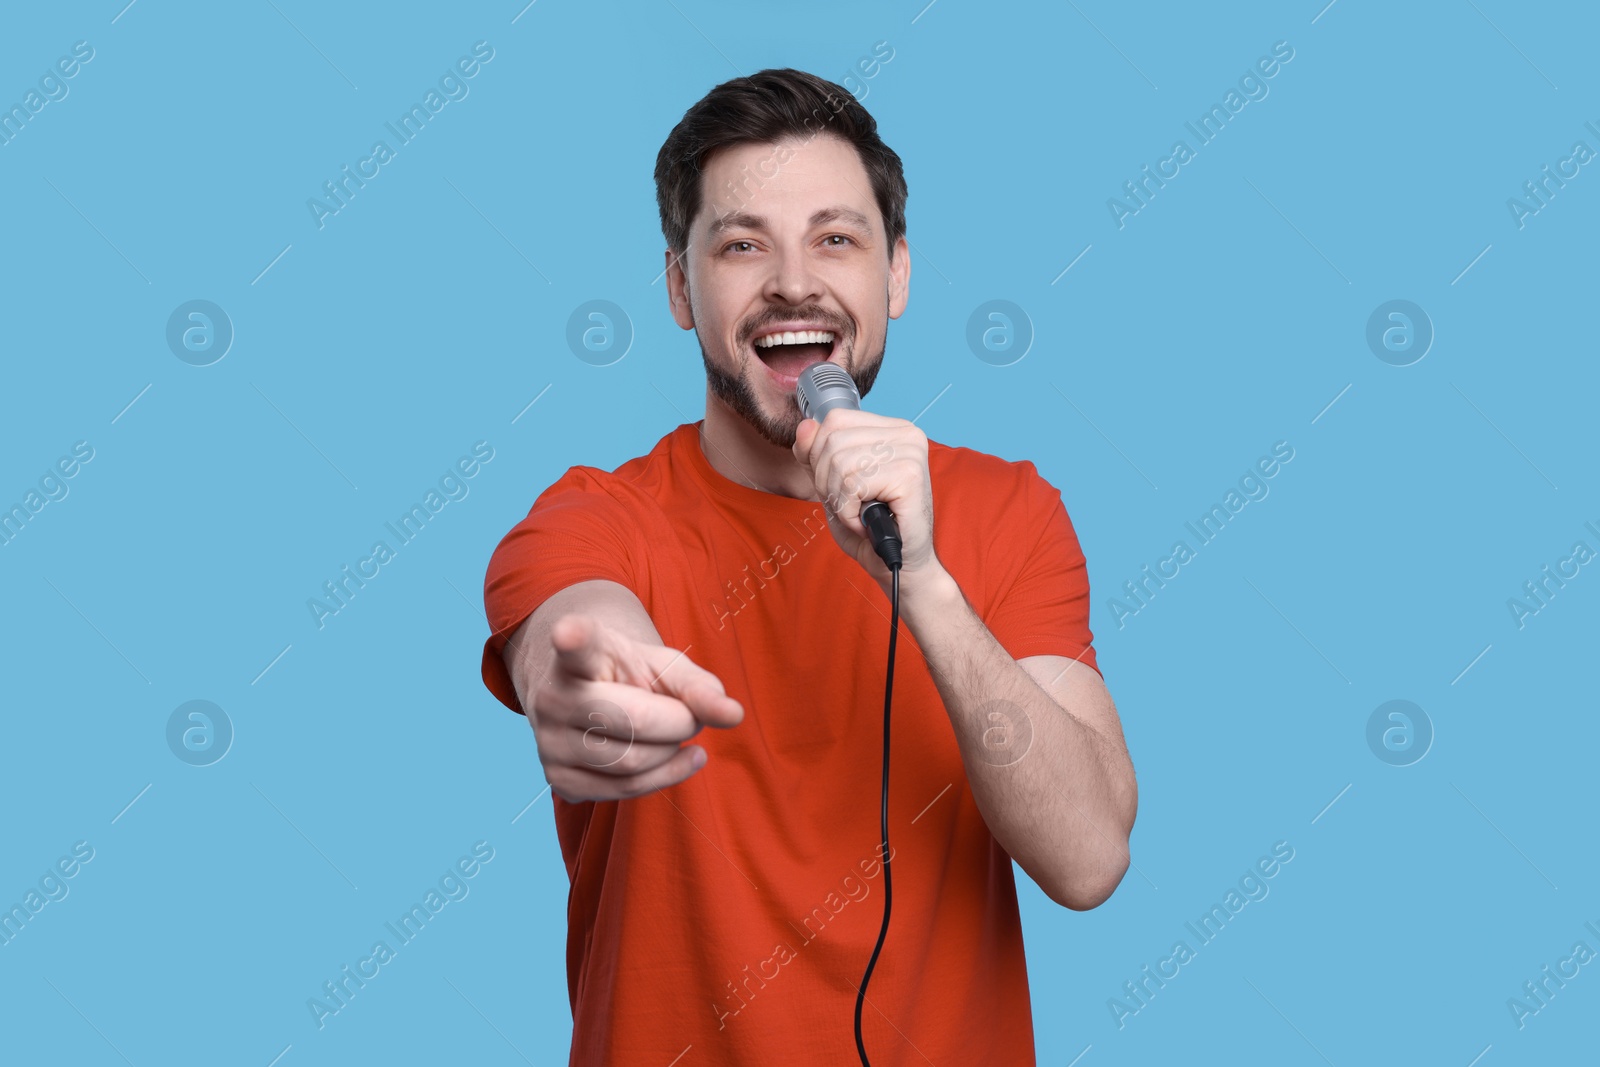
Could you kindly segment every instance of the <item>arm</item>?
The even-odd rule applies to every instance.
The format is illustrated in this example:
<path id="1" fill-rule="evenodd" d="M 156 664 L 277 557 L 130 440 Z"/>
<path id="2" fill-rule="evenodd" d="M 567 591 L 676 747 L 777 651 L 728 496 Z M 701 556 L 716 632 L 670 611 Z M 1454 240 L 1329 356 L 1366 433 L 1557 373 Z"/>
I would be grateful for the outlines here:
<path id="1" fill-rule="evenodd" d="M 944 572 L 909 596 L 902 589 L 902 616 L 923 651 L 954 728 L 975 800 L 996 840 L 1055 902 L 1075 910 L 1089 910 L 1109 898 L 1129 865 L 1128 840 L 1137 809 L 1137 786 L 1115 707 L 1096 669 L 1063 656 L 1043 655 L 1013 660 L 972 610 L 954 579 Z"/>
<path id="2" fill-rule="evenodd" d="M 1127 843 L 1137 804 L 1136 785 L 1115 709 L 1095 668 L 1057 656 L 1032 656 L 1015 661 L 980 619 L 934 550 L 932 489 L 926 436 L 913 423 L 857 410 L 830 411 L 825 426 L 807 418 L 797 427 L 794 454 L 811 470 L 818 498 L 826 501 L 830 528 L 837 543 L 889 593 L 891 573 L 875 553 L 858 517 L 864 500 L 883 501 L 894 512 L 903 540 L 903 563 L 899 577 L 901 616 L 923 652 L 954 729 L 974 798 L 994 838 L 1055 902 L 1080 911 L 1095 907 L 1110 895 L 1129 866 Z M 1064 553 L 1072 532 L 1057 498 L 1054 550 Z M 1046 625 L 1061 629 L 1063 609 L 1057 608 Z"/>

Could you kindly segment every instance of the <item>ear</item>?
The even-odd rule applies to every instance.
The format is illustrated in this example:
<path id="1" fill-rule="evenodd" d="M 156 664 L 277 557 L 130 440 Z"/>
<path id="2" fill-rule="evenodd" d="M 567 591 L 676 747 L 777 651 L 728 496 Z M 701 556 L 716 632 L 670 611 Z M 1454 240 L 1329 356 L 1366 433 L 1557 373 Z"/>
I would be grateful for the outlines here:
<path id="1" fill-rule="evenodd" d="M 694 329 L 693 315 L 690 302 L 687 278 L 682 257 L 687 255 L 687 248 L 680 257 L 670 248 L 665 251 L 667 288 L 670 310 L 675 322 L 684 330 Z"/>
<path id="2" fill-rule="evenodd" d="M 909 296 L 909 282 L 911 270 L 907 240 L 903 236 L 896 241 L 892 251 L 890 265 L 889 294 L 889 318 L 896 319 L 903 313 L 907 305 Z"/>

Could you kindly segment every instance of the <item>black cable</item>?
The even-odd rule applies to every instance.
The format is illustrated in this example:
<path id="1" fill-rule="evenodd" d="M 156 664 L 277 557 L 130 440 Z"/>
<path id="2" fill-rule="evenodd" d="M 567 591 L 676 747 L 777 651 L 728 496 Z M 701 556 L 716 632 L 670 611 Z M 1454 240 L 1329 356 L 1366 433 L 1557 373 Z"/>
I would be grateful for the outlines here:
<path id="1" fill-rule="evenodd" d="M 891 579 L 891 624 L 889 640 L 884 703 L 882 777 L 880 812 L 880 825 L 882 840 L 882 861 L 884 876 L 884 904 L 882 926 L 859 988 L 855 1009 L 855 1039 L 862 1067 L 870 1067 L 862 1036 L 861 1024 L 866 988 L 886 938 L 890 917 L 892 890 L 890 875 L 890 850 L 888 846 L 888 805 L 890 746 L 890 716 L 899 608 L 899 560 L 890 563 Z"/>

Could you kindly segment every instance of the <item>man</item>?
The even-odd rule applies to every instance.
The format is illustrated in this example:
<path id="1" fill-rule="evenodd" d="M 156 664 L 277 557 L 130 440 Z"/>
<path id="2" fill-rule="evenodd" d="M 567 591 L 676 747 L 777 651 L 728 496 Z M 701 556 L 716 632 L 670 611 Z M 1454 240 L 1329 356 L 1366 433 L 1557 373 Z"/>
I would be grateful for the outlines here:
<path id="1" fill-rule="evenodd" d="M 570 879 L 568 958 L 574 1065 L 827 1064 L 855 1062 L 854 1001 L 881 922 L 885 859 L 892 865 L 892 924 L 867 992 L 862 1034 L 873 1063 L 1033 1064 L 1033 1033 L 1012 858 L 1059 904 L 1082 911 L 1105 901 L 1125 873 L 1137 791 L 1116 711 L 1094 663 L 1085 562 L 1059 494 L 1033 467 L 930 441 L 909 421 L 848 409 L 802 421 L 794 393 L 800 370 L 825 358 L 846 370 L 866 397 L 882 363 L 888 321 L 905 311 L 910 273 L 901 159 L 879 139 L 874 119 L 839 85 L 787 68 L 727 81 L 689 109 L 662 147 L 655 168 L 672 316 L 697 335 L 707 375 L 706 414 L 614 471 L 571 467 L 495 550 L 486 578 L 485 683 L 532 724 Z M 874 553 L 857 514 L 872 499 L 891 506 L 903 540 L 898 653 L 893 689 L 888 851 L 879 840 L 883 688 L 888 640 L 890 573 Z"/>

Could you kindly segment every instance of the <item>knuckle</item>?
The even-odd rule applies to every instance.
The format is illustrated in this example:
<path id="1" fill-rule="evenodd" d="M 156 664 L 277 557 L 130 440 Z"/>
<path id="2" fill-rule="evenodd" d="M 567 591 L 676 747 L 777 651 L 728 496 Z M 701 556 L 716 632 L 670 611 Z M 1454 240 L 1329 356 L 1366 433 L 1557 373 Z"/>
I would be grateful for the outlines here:
<path id="1" fill-rule="evenodd" d="M 574 776 L 570 775 L 560 768 L 549 768 L 546 773 L 546 779 L 550 786 L 553 793 L 570 803 L 580 801 L 583 797 Z"/>
<path id="2" fill-rule="evenodd" d="M 539 695 L 535 697 L 533 710 L 536 734 L 540 726 L 547 728 L 567 723 L 572 702 L 573 687 L 553 685 L 541 690 Z"/>
<path id="3" fill-rule="evenodd" d="M 620 775 L 633 776 L 650 769 L 653 764 L 653 754 L 647 746 L 630 745 L 607 769 Z"/>
<path id="4" fill-rule="evenodd" d="M 649 704 L 634 707 L 631 711 L 621 709 L 621 714 L 608 720 L 611 724 L 609 730 L 614 736 L 631 742 L 642 737 L 651 737 L 659 727 L 659 717 Z"/>
<path id="5" fill-rule="evenodd" d="M 632 740 L 621 740 L 603 735 L 592 728 L 572 735 L 574 762 L 591 769 L 616 773 L 619 766 L 634 748 Z"/>
<path id="6" fill-rule="evenodd" d="M 634 775 L 620 779 L 617 784 L 617 790 L 624 798 L 635 798 L 652 791 L 655 787 L 641 776 Z"/>
<path id="7" fill-rule="evenodd" d="M 613 764 L 605 769 L 623 778 L 631 777 L 649 769 L 647 754 L 636 746 L 623 753 Z"/>
<path id="8" fill-rule="evenodd" d="M 535 720 L 533 724 L 533 732 L 535 737 L 537 752 L 542 763 L 548 762 L 552 753 L 551 738 L 551 728 L 541 721 Z"/>
<path id="9" fill-rule="evenodd" d="M 564 693 L 550 688 L 542 691 L 533 701 L 534 723 L 546 725 L 563 721 L 567 705 Z"/>

